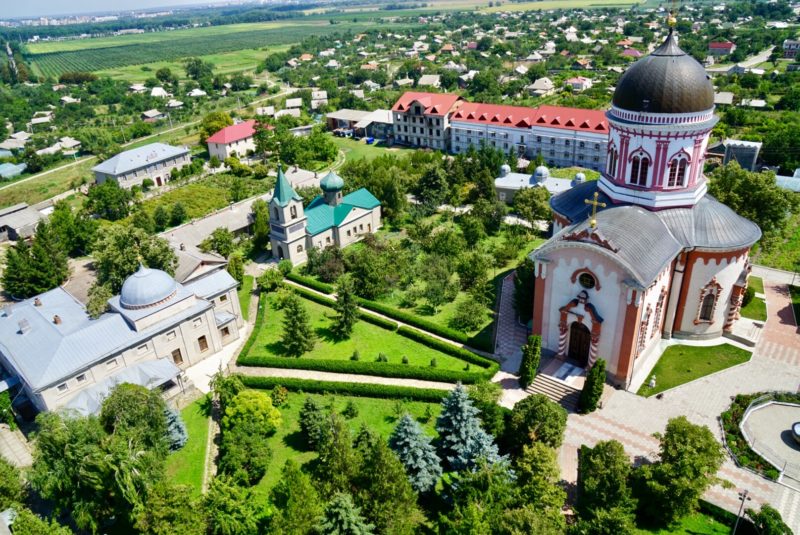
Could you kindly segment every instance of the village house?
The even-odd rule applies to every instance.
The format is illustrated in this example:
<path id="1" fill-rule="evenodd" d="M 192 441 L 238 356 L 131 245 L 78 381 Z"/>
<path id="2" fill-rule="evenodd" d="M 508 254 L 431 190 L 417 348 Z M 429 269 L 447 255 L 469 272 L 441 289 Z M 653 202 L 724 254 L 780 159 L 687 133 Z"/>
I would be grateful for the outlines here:
<path id="1" fill-rule="evenodd" d="M 240 123 L 225 127 L 209 137 L 206 141 L 210 158 L 216 156 L 221 162 L 230 156 L 242 157 L 248 155 L 256 150 L 254 135 L 256 120 L 249 120 Z"/>
<path id="2" fill-rule="evenodd" d="M 158 186 L 164 185 L 169 181 L 171 172 L 190 163 L 190 151 L 183 147 L 175 147 L 161 143 L 153 143 L 144 146 L 122 152 L 92 168 L 95 176 L 95 182 L 100 185 L 107 180 L 115 180 L 120 187 L 128 189 L 136 185 L 141 185 L 144 180 L 149 178 Z"/>

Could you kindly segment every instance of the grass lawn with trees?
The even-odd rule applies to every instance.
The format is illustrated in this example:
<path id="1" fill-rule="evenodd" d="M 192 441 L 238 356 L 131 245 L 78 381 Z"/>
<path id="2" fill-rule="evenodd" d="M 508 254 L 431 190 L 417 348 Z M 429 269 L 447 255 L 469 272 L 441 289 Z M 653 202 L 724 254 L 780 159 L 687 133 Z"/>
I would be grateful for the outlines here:
<path id="1" fill-rule="evenodd" d="M 361 362 L 374 362 L 380 352 L 388 356 L 388 364 L 400 365 L 403 357 L 407 357 L 409 362 L 408 366 L 429 368 L 432 358 L 436 360 L 437 368 L 444 370 L 463 371 L 467 363 L 462 360 L 445 354 L 415 341 L 362 320 L 357 322 L 349 339 L 337 340 L 331 329 L 336 312 L 332 309 L 301 297 L 301 303 L 309 315 L 310 325 L 317 338 L 313 349 L 298 358 L 305 359 L 350 361 L 354 352 L 358 350 Z M 277 308 L 278 295 L 269 294 L 262 324 L 256 326 L 258 332 L 254 343 L 245 357 L 256 357 L 260 356 L 289 358 L 282 349 L 281 339 L 283 331 L 282 321 L 285 313 Z M 481 368 L 471 366 L 477 370 Z"/>
<path id="2" fill-rule="evenodd" d="M 172 483 L 191 486 L 196 496 L 200 496 L 201 493 L 208 438 L 208 423 L 210 406 L 208 397 L 204 396 L 182 410 L 181 415 L 186 426 L 188 437 L 187 442 L 183 448 L 171 454 L 167 459 L 167 474 Z"/>
<path id="3" fill-rule="evenodd" d="M 637 393 L 643 396 L 648 397 L 699 378 L 748 361 L 752 355 L 749 351 L 727 344 L 715 346 L 697 346 L 677 345 L 668 347 L 661 357 L 648 378 Z M 652 375 L 656 375 L 656 388 L 650 388 L 647 384 Z"/>
<path id="4" fill-rule="evenodd" d="M 638 529 L 635 535 L 729 535 L 731 527 L 705 514 L 699 512 L 687 516 L 681 519 L 676 525 L 666 529 L 657 529 L 653 530 L 643 529 Z"/>
<path id="5" fill-rule="evenodd" d="M 238 296 L 243 319 L 248 322 L 249 316 L 249 308 L 252 296 L 252 292 L 254 284 L 254 277 L 251 275 L 245 275 L 241 286 L 238 290 Z"/>
<path id="6" fill-rule="evenodd" d="M 357 409 L 358 415 L 347 420 L 354 437 L 361 426 L 366 424 L 371 430 L 386 440 L 396 426 L 399 416 L 406 412 L 419 421 L 426 433 L 432 437 L 436 437 L 435 421 L 441 410 L 440 404 L 415 401 L 322 394 L 309 394 L 289 392 L 287 404 L 279 408 L 283 422 L 281 426 L 269 440 L 268 444 L 272 452 L 272 457 L 265 476 L 255 488 L 256 495 L 266 497 L 269 491 L 280 479 L 282 469 L 286 461 L 290 459 L 300 464 L 305 464 L 313 460 L 317 454 L 306 447 L 302 440 L 299 423 L 299 414 L 306 396 L 310 396 L 321 401 L 324 406 L 332 405 L 337 413 L 341 413 L 351 401 Z"/>

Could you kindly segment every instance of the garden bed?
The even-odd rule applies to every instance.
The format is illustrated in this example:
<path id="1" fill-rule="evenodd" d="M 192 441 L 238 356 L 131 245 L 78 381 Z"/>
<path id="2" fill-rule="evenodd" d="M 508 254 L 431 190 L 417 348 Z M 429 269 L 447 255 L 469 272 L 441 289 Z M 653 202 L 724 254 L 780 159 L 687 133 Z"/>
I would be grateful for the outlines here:
<path id="1" fill-rule="evenodd" d="M 738 465 L 754 471 L 772 480 L 776 480 L 780 472 L 773 466 L 750 448 L 749 444 L 742 434 L 740 427 L 742 419 L 748 408 L 756 399 L 768 397 L 775 401 L 800 404 L 800 394 L 790 393 L 779 393 L 762 392 L 753 394 L 741 394 L 736 396 L 728 409 L 720 415 L 720 420 L 724 434 L 726 447 Z"/>

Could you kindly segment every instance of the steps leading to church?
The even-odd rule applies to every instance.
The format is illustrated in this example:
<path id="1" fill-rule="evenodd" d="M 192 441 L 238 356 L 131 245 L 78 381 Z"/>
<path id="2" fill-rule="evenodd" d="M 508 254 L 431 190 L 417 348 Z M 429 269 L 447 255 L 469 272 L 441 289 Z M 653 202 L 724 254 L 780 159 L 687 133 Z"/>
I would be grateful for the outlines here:
<path id="1" fill-rule="evenodd" d="M 553 401 L 560 404 L 566 409 L 574 412 L 577 408 L 580 391 L 550 376 L 539 373 L 532 384 L 527 387 L 526 391 L 532 394 L 543 394 Z"/>

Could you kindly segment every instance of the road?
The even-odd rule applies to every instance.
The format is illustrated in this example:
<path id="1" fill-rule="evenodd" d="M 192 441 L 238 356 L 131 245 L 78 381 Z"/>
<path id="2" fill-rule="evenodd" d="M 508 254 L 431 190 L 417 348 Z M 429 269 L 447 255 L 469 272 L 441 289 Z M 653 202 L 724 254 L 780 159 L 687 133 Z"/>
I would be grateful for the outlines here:
<path id="1" fill-rule="evenodd" d="M 737 65 L 747 68 L 751 68 L 768 61 L 771 54 L 775 46 L 773 46 L 750 57 L 743 61 L 738 63 Z M 730 69 L 730 65 L 725 67 L 716 67 L 706 68 L 706 71 L 710 73 L 722 73 L 726 72 Z"/>
<path id="2" fill-rule="evenodd" d="M 96 156 L 88 156 L 75 161 L 43 172 L 29 177 L 0 187 L 0 191 L 5 189 L 14 187 L 20 184 L 57 172 L 62 171 L 71 167 L 97 159 Z M 200 123 L 202 119 L 198 119 L 190 122 L 184 123 L 162 131 L 140 138 L 128 142 L 121 145 L 124 148 L 162 135 L 171 133 Z M 300 90 L 300 88 L 287 88 L 279 93 L 251 101 L 248 105 L 258 104 L 273 99 L 288 95 Z M 54 197 L 46 200 L 38 204 L 43 204 L 58 198 L 58 195 Z M 239 107 L 233 107 L 223 111 L 234 111 Z"/>

